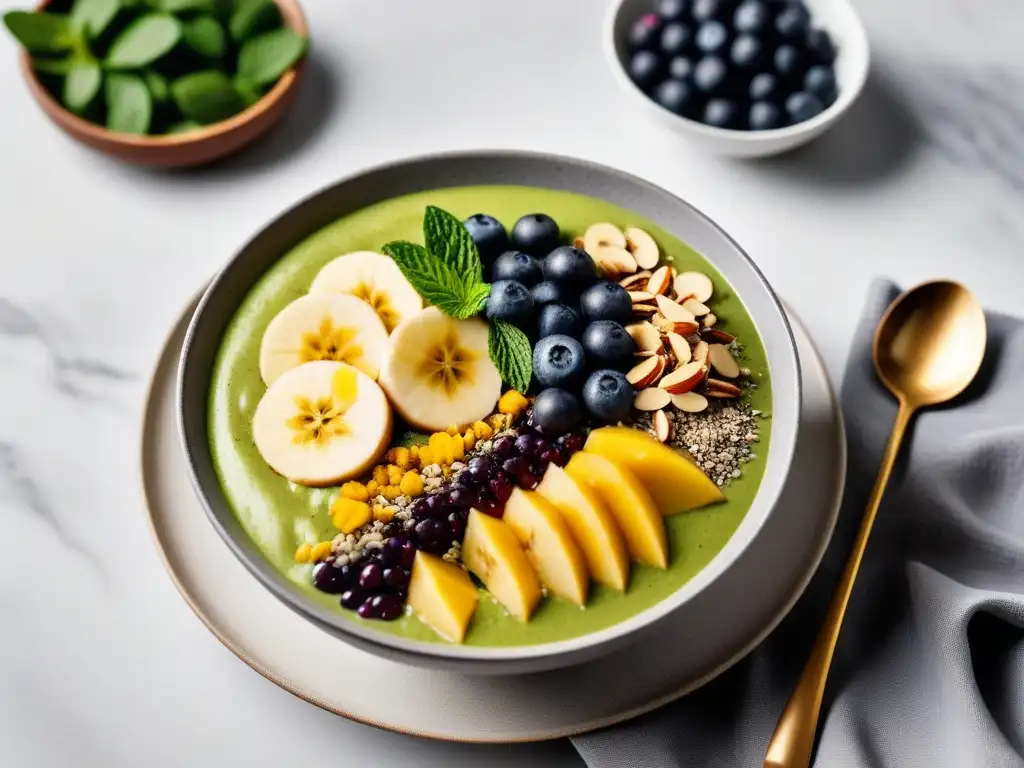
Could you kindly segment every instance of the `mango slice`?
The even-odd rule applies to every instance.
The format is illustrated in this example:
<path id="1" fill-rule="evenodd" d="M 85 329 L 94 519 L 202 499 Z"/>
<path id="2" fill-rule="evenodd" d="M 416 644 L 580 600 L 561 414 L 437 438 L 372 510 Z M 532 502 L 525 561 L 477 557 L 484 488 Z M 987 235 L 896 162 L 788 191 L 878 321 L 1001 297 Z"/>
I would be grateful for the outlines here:
<path id="1" fill-rule="evenodd" d="M 452 642 L 460 643 L 464 638 L 478 602 L 479 592 L 467 573 L 458 565 L 445 561 L 438 556 L 419 551 L 415 558 L 408 587 L 408 604 L 416 615 L 439 634 Z"/>
<path id="2" fill-rule="evenodd" d="M 462 559 L 467 568 L 482 581 L 489 592 L 516 618 L 524 622 L 529 620 L 541 597 L 541 585 L 513 529 L 503 521 L 472 509 L 470 513 L 462 546 Z"/>

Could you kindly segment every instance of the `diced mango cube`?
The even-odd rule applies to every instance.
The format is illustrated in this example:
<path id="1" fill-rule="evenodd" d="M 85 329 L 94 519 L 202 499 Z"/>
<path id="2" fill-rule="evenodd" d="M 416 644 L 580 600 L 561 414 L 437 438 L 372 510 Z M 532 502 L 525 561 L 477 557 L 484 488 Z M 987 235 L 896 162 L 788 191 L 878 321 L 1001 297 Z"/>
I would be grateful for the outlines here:
<path id="1" fill-rule="evenodd" d="M 358 501 L 369 501 L 369 494 L 366 486 L 354 481 L 350 481 L 341 486 L 341 494 L 346 498 Z"/>
<path id="2" fill-rule="evenodd" d="M 358 501 L 339 496 L 332 505 L 331 510 L 332 520 L 335 526 L 344 533 L 348 534 L 358 529 L 370 521 L 372 515 L 370 506 L 365 502 Z"/>
<path id="3" fill-rule="evenodd" d="M 294 558 L 297 563 L 305 564 L 311 562 L 313 549 L 311 545 L 306 542 L 298 547 L 295 553 Z"/>
<path id="4" fill-rule="evenodd" d="M 422 479 L 416 470 L 410 470 L 405 473 L 400 482 L 399 488 L 402 494 L 412 497 L 418 496 L 422 494 L 424 487 Z"/>
<path id="5" fill-rule="evenodd" d="M 319 562 L 323 560 L 331 554 L 331 541 L 322 541 L 313 546 L 312 551 L 312 560 L 315 562 Z"/>
<path id="6" fill-rule="evenodd" d="M 408 589 L 408 605 L 417 616 L 440 635 L 453 642 L 462 642 L 479 601 L 479 592 L 466 572 L 460 566 L 445 561 L 438 556 L 419 551 L 415 557 Z"/>
<path id="7" fill-rule="evenodd" d="M 527 406 L 529 401 L 522 394 L 514 390 L 509 390 L 500 397 L 498 404 L 498 409 L 500 413 L 515 416 L 522 412 Z"/>

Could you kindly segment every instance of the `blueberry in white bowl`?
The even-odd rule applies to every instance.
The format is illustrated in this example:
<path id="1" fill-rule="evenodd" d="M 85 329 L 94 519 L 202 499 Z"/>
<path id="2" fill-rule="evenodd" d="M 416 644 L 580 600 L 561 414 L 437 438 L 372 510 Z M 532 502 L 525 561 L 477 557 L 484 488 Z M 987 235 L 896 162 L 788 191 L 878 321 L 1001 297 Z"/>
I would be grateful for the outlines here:
<path id="1" fill-rule="evenodd" d="M 514 225 L 511 232 L 511 239 L 514 247 L 538 258 L 543 256 L 558 246 L 560 237 L 560 230 L 558 225 L 549 215 L 542 213 L 535 213 L 523 216 Z"/>
<path id="2" fill-rule="evenodd" d="M 573 294 L 560 284 L 549 280 L 543 280 L 532 287 L 531 292 L 536 306 L 540 307 L 544 305 L 557 302 L 562 303 L 571 304 L 573 299 Z"/>
<path id="3" fill-rule="evenodd" d="M 619 370 L 625 370 L 631 367 L 636 346 L 632 338 L 622 324 L 609 320 L 599 320 L 590 323 L 583 332 L 580 343 L 590 365 L 595 368 L 609 368 Z"/>
<path id="4" fill-rule="evenodd" d="M 543 272 L 545 280 L 552 281 L 568 289 L 580 292 L 598 280 L 595 264 L 590 255 L 583 250 L 572 246 L 561 246 L 551 251 L 543 260 Z"/>
<path id="5" fill-rule="evenodd" d="M 537 331 L 538 338 L 543 338 L 554 335 L 565 335 L 577 338 L 582 330 L 583 321 L 579 313 L 571 306 L 561 303 L 550 303 L 541 307 L 538 314 Z"/>
<path id="6" fill-rule="evenodd" d="M 494 282 L 491 286 L 491 291 L 487 301 L 485 313 L 487 318 L 505 321 L 521 327 L 527 325 L 533 319 L 534 307 L 533 297 L 528 289 L 521 283 L 511 280 L 501 280 Z"/>
<path id="7" fill-rule="evenodd" d="M 686 113 L 695 100 L 694 91 L 690 84 L 682 79 L 671 78 L 661 82 L 655 89 L 654 98 L 657 103 L 676 114 L 682 115 Z"/>
<path id="8" fill-rule="evenodd" d="M 571 431 L 578 426 L 582 418 L 582 409 L 578 398 L 570 392 L 559 388 L 548 388 L 538 394 L 533 405 L 533 422 L 540 430 L 542 434 L 549 438 L 558 437 Z"/>
<path id="9" fill-rule="evenodd" d="M 672 57 L 680 55 L 686 51 L 691 41 L 693 36 L 690 28 L 683 24 L 678 22 L 667 24 L 661 32 L 660 47 L 661 53 L 666 57 Z"/>
<path id="10" fill-rule="evenodd" d="M 515 281 L 529 288 L 540 282 L 543 278 L 543 271 L 540 263 L 535 257 L 521 251 L 510 250 L 503 253 L 495 260 L 491 270 L 491 278 L 493 282 L 508 280 Z"/>
<path id="11" fill-rule="evenodd" d="M 623 325 L 632 319 L 632 301 L 627 290 L 617 283 L 603 280 L 594 284 L 583 293 L 580 298 L 581 307 L 584 315 L 589 321 L 602 320 L 609 320 Z"/>
<path id="12" fill-rule="evenodd" d="M 581 342 L 567 335 L 552 335 L 539 340 L 533 349 L 533 376 L 537 384 L 544 388 L 553 387 L 575 389 L 582 383 L 586 369 L 586 357 Z"/>
<path id="13" fill-rule="evenodd" d="M 634 389 L 621 371 L 607 369 L 600 369 L 590 374 L 583 387 L 583 396 L 584 404 L 589 414 L 599 421 L 613 424 L 627 419 L 631 413 L 634 399 Z"/>

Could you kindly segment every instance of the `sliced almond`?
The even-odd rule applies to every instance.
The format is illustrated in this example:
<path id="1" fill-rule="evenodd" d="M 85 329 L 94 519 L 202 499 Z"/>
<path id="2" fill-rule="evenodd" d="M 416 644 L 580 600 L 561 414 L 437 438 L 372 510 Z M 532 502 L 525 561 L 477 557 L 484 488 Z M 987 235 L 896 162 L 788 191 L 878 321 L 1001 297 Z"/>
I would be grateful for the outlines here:
<path id="1" fill-rule="evenodd" d="M 709 328 L 715 325 L 717 321 L 717 317 L 713 313 L 709 313 L 703 317 L 701 321 L 703 325 L 707 328 Z"/>
<path id="2" fill-rule="evenodd" d="M 674 332 L 674 325 L 661 314 L 656 312 L 651 318 L 651 322 L 660 332 L 665 334 Z"/>
<path id="3" fill-rule="evenodd" d="M 607 278 L 617 280 L 625 275 L 635 273 L 637 269 L 636 262 L 625 248 L 610 244 L 596 246 L 593 250 L 588 246 L 586 250 Z"/>
<path id="4" fill-rule="evenodd" d="M 740 397 L 742 393 L 741 389 L 732 383 L 720 380 L 709 378 L 707 381 L 707 388 L 706 393 L 708 397 L 727 399 L 735 399 Z"/>
<path id="5" fill-rule="evenodd" d="M 637 410 L 650 412 L 651 411 L 657 411 L 667 406 L 671 400 L 671 395 L 664 389 L 657 387 L 649 387 L 640 391 L 635 397 L 634 402 L 634 406 Z"/>
<path id="6" fill-rule="evenodd" d="M 692 361 L 679 367 L 661 379 L 658 386 L 671 394 L 680 394 L 691 391 L 704 380 L 705 372 L 703 367 L 699 361 Z"/>
<path id="7" fill-rule="evenodd" d="M 660 253 L 657 243 L 650 234 L 643 230 L 635 227 L 625 229 L 626 247 L 642 269 L 655 269 L 660 259 Z"/>
<path id="8" fill-rule="evenodd" d="M 662 352 L 664 348 L 660 334 L 657 328 L 651 323 L 646 321 L 634 323 L 626 326 L 626 330 L 630 335 L 639 352 L 656 353 Z"/>
<path id="9" fill-rule="evenodd" d="M 666 359 L 662 356 L 654 356 L 645 359 L 632 368 L 626 375 L 627 381 L 639 390 L 645 389 L 660 377 L 664 371 L 666 366 Z"/>
<path id="10" fill-rule="evenodd" d="M 587 228 L 583 237 L 584 249 L 593 256 L 594 250 L 605 245 L 610 245 L 625 249 L 627 245 L 627 241 L 623 232 L 615 224 L 603 222 L 594 224 Z"/>
<path id="11" fill-rule="evenodd" d="M 717 328 L 706 328 L 701 333 L 701 338 L 710 343 L 714 343 L 729 344 L 735 341 L 735 337 Z"/>
<path id="12" fill-rule="evenodd" d="M 666 294 L 672 284 L 671 272 L 669 266 L 664 266 L 657 269 L 651 274 L 646 286 L 645 290 L 653 294 Z"/>
<path id="13" fill-rule="evenodd" d="M 692 360 L 700 362 L 702 366 L 708 366 L 709 348 L 709 344 L 701 339 L 692 347 Z"/>
<path id="14" fill-rule="evenodd" d="M 573 241 L 573 247 L 582 250 L 586 250 L 585 245 L 585 240 L 581 237 L 576 237 Z"/>
<path id="15" fill-rule="evenodd" d="M 697 331 L 699 327 L 695 317 L 681 305 L 661 295 L 657 295 L 655 299 L 658 309 L 665 319 L 672 323 L 672 331 L 685 337 Z"/>
<path id="16" fill-rule="evenodd" d="M 632 310 L 634 315 L 643 316 L 652 316 L 657 310 L 656 304 L 651 303 L 636 303 L 632 305 Z"/>
<path id="17" fill-rule="evenodd" d="M 642 291 L 647 290 L 648 281 L 651 276 L 651 272 L 644 270 L 628 276 L 620 280 L 619 284 L 629 291 Z"/>
<path id="18" fill-rule="evenodd" d="M 671 439 L 673 432 L 673 424 L 663 410 L 657 410 L 652 417 L 652 423 L 654 427 L 657 438 L 663 443 L 667 442 Z"/>
<path id="19" fill-rule="evenodd" d="M 713 284 L 710 278 L 702 272 L 682 272 L 675 278 L 674 287 L 677 294 L 681 299 L 694 298 L 699 302 L 706 303 L 710 298 L 713 292 Z"/>
<path id="20" fill-rule="evenodd" d="M 677 367 L 691 361 L 691 349 L 689 344 L 684 337 L 674 332 L 669 332 L 666 337 L 670 348 L 675 356 Z"/>
<path id="21" fill-rule="evenodd" d="M 710 344 L 708 360 L 712 366 L 718 373 L 727 378 L 733 379 L 739 376 L 740 368 L 737 362 L 726 345 L 722 344 Z"/>
<path id="22" fill-rule="evenodd" d="M 708 406 L 708 399 L 703 395 L 692 391 L 677 395 L 671 395 L 672 404 L 681 411 L 689 413 L 698 413 L 704 411 Z"/>
<path id="23" fill-rule="evenodd" d="M 707 315 L 711 312 L 710 308 L 693 298 L 683 300 L 682 306 L 690 312 L 696 317 L 702 317 Z"/>
<path id="24" fill-rule="evenodd" d="M 644 358 L 653 356 L 658 354 L 658 352 L 651 350 L 637 350 L 632 354 L 636 358 Z"/>
<path id="25" fill-rule="evenodd" d="M 654 294 L 644 291 L 627 291 L 630 298 L 633 303 L 649 303 L 654 302 L 655 298 Z"/>

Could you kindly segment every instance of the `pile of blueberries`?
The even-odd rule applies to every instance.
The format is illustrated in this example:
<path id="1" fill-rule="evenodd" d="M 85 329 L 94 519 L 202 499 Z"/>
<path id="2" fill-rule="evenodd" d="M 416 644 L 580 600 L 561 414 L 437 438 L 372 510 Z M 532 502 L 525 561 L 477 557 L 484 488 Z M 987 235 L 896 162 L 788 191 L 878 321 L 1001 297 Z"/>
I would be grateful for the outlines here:
<path id="1" fill-rule="evenodd" d="M 838 93 L 834 67 L 836 48 L 827 31 L 812 26 L 809 12 L 801 0 L 656 0 L 654 12 L 643 15 L 630 29 L 628 70 L 632 81 L 660 105 L 677 114 L 715 127 L 744 130 L 767 130 L 800 123 L 816 116 L 836 100 Z"/>
<path id="2" fill-rule="evenodd" d="M 571 432 L 584 420 L 584 411 L 597 421 L 614 423 L 626 418 L 631 411 L 634 391 L 624 374 L 632 365 L 635 345 L 624 326 L 632 319 L 632 302 L 626 290 L 617 283 L 600 278 L 594 261 L 584 250 L 561 244 L 560 226 L 549 216 L 540 212 L 519 218 L 509 235 L 498 220 L 486 214 L 477 214 L 464 221 L 481 254 L 486 276 L 492 284 L 486 310 L 487 317 L 512 323 L 525 332 L 533 345 L 533 376 L 531 389 L 536 396 L 531 417 L 543 435 L 556 436 Z"/>
<path id="3" fill-rule="evenodd" d="M 536 487 L 551 462 L 563 467 L 572 455 L 583 447 L 586 436 L 577 431 L 552 439 L 540 434 L 532 413 L 515 436 L 504 436 L 495 440 L 490 455 L 475 456 L 451 481 L 434 492 L 416 499 L 411 506 L 411 521 L 407 525 L 395 520 L 386 526 L 384 547 L 366 553 L 359 561 L 338 567 L 328 562 L 318 564 L 313 571 L 314 586 L 326 593 L 339 595 L 341 605 L 362 617 L 390 621 L 401 617 L 407 596 L 410 576 L 417 549 L 441 556 L 463 539 L 470 508 L 499 517 L 515 486 L 530 490 Z"/>

